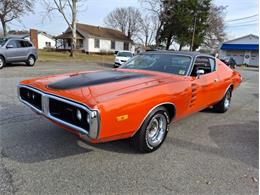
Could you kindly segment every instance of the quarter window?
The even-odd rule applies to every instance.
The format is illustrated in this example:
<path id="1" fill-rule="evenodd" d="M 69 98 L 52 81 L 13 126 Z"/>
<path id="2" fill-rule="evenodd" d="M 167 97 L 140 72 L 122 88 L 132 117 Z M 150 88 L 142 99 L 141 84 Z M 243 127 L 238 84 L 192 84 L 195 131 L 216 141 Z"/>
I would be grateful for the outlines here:
<path id="1" fill-rule="evenodd" d="M 94 42 L 94 47 L 96 48 L 100 48 L 100 40 L 99 39 L 95 39 Z"/>

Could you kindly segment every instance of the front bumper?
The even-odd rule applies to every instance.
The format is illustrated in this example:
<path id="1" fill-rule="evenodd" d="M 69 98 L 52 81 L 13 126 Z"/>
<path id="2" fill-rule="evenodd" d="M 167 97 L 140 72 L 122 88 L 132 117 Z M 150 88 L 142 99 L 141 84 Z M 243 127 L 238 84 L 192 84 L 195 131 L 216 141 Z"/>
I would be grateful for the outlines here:
<path id="1" fill-rule="evenodd" d="M 99 111 L 91 109 L 86 106 L 76 102 L 72 100 L 67 99 L 43 92 L 34 88 L 30 87 L 26 85 L 18 85 L 17 87 L 18 97 L 21 102 L 28 106 L 35 112 L 42 115 L 51 120 L 63 126 L 71 129 L 74 130 L 80 134 L 80 135 L 89 137 L 91 139 L 99 139 L 100 119 Z M 58 101 L 71 106 L 77 109 L 85 110 L 89 117 L 89 123 L 88 121 L 89 128 L 87 129 L 81 127 L 65 120 L 58 118 L 54 115 L 52 113 L 50 110 L 50 100 L 53 100 Z M 30 99 L 25 99 L 21 97 L 21 92 L 20 92 L 22 88 L 30 91 L 30 93 L 40 96 L 40 101 L 39 99 L 38 104 L 33 104 L 33 101 L 30 101 Z"/>

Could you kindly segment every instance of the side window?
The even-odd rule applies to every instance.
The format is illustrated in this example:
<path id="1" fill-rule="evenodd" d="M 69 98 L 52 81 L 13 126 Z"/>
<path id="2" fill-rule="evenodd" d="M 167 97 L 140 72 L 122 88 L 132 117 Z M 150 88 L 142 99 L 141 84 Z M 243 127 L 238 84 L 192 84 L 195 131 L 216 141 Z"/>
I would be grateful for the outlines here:
<path id="1" fill-rule="evenodd" d="M 7 47 L 10 46 L 14 47 L 12 48 L 17 48 L 17 42 L 15 40 L 11 40 L 7 45 Z"/>
<path id="2" fill-rule="evenodd" d="M 215 68 L 215 65 L 212 65 L 210 61 L 211 58 L 205 57 L 197 57 L 195 62 L 193 68 L 191 75 L 192 76 L 197 76 L 197 70 L 204 70 L 204 74 L 207 74 L 213 72 Z M 214 67 L 212 70 L 212 66 Z M 213 64 L 215 63 L 213 62 L 212 62 Z"/>
<path id="3" fill-rule="evenodd" d="M 17 41 L 19 42 L 19 46 L 23 48 L 28 47 L 27 42 L 25 41 Z"/>

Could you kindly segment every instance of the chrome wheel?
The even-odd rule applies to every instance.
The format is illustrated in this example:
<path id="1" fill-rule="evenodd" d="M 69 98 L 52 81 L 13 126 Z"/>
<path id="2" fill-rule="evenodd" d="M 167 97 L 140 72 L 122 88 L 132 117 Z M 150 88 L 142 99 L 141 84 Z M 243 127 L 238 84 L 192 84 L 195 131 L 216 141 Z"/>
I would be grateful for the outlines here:
<path id="1" fill-rule="evenodd" d="M 228 109 L 230 105 L 231 99 L 231 94 L 230 89 L 226 94 L 224 102 L 224 105 L 225 109 Z"/>
<path id="2" fill-rule="evenodd" d="M 1 69 L 4 65 L 4 62 L 2 58 L 0 56 L 0 67 Z"/>
<path id="3" fill-rule="evenodd" d="M 163 140 L 165 136 L 165 134 L 167 130 L 167 121 L 166 117 L 162 114 L 159 114 L 159 113 L 154 116 L 153 117 L 150 121 L 147 127 L 146 132 L 146 136 L 147 142 L 151 147 L 155 147 L 159 145 Z"/>
<path id="4" fill-rule="evenodd" d="M 29 57 L 28 61 L 30 66 L 33 66 L 35 62 L 34 58 L 33 57 Z"/>

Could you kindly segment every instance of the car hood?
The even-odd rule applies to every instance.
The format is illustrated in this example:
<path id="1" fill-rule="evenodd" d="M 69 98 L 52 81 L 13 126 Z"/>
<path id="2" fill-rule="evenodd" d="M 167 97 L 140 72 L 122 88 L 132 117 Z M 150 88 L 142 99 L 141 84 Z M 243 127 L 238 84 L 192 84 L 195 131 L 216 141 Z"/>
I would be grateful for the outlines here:
<path id="1" fill-rule="evenodd" d="M 85 104 L 92 108 L 99 103 L 105 102 L 132 92 L 146 88 L 150 88 L 164 83 L 181 81 L 183 79 L 181 77 L 168 74 L 158 73 L 154 73 L 150 71 L 126 70 L 120 69 L 122 70 L 116 69 L 118 70 L 100 71 L 81 72 L 59 75 L 51 76 L 33 79 L 21 82 L 21 84 L 28 85 L 48 93 L 59 96 L 74 100 Z"/>

